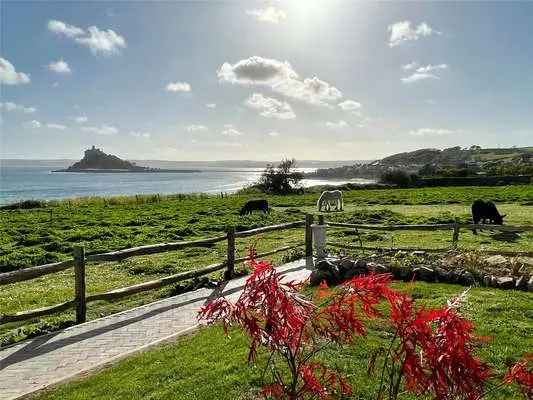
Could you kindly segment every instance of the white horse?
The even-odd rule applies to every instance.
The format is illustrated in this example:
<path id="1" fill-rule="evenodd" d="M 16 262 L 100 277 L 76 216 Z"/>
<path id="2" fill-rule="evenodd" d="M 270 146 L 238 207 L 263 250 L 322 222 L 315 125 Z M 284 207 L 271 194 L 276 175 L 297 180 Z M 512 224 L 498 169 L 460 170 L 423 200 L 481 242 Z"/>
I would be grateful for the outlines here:
<path id="1" fill-rule="evenodd" d="M 323 209 L 328 212 L 331 211 L 331 207 L 334 206 L 336 211 L 343 211 L 343 201 L 342 192 L 339 190 L 335 190 L 331 191 L 323 191 L 317 202 L 318 212 L 322 211 Z"/>

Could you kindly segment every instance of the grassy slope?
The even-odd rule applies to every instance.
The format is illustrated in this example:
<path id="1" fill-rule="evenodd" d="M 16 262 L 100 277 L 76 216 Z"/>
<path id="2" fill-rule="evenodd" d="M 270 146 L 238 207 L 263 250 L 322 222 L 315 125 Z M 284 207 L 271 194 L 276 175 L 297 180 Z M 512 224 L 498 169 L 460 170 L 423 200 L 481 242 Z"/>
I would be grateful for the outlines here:
<path id="1" fill-rule="evenodd" d="M 246 367 L 246 339 L 239 333 L 233 332 L 230 339 L 224 338 L 220 327 L 202 329 L 197 335 L 183 338 L 176 344 L 164 346 L 121 362 L 113 367 L 84 380 L 71 383 L 39 396 L 38 400 L 127 399 L 149 399 L 153 400 L 192 399 L 217 400 L 250 399 L 260 385 L 261 369 Z M 529 349 L 533 348 L 533 329 L 531 307 L 533 295 L 527 293 L 489 289 L 472 289 L 462 312 L 476 323 L 478 334 L 492 336 L 490 345 L 481 349 L 479 355 L 496 368 L 497 372 L 502 373 L 508 363 L 514 361 Z M 366 365 L 369 353 L 378 346 L 385 343 L 386 333 L 376 325 L 369 333 L 369 340 L 359 340 L 348 350 L 332 349 L 325 359 L 330 365 L 338 364 L 346 371 L 355 391 L 353 399 L 372 399 L 376 389 L 376 381 L 366 376 Z M 449 298 L 461 292 L 463 288 L 458 286 L 418 282 L 409 289 L 417 303 L 428 307 L 441 305 Z M 517 394 L 509 391 L 501 394 L 498 398 L 518 399 Z M 396 287 L 405 290 L 406 284 L 396 283 Z M 404 395 L 401 399 L 409 399 L 414 397 Z"/>
<path id="2" fill-rule="evenodd" d="M 177 240 L 177 235 L 187 239 L 219 235 L 229 223 L 242 230 L 264 225 L 302 219 L 304 212 L 315 212 L 316 193 L 301 196 L 268 196 L 275 210 L 269 215 L 256 214 L 242 218 L 237 215 L 240 207 L 250 196 L 233 196 L 226 198 L 179 196 L 162 198 L 155 196 L 133 198 L 87 199 L 58 202 L 42 209 L 7 211 L 0 211 L 0 218 L 7 223 L 0 225 L 0 270 L 68 258 L 73 244 L 82 243 L 89 253 L 122 248 L 137 245 Z M 394 223 L 432 223 L 452 221 L 456 218 L 467 222 L 470 202 L 476 198 L 489 198 L 500 202 L 500 210 L 509 213 L 508 224 L 533 224 L 533 207 L 529 204 L 533 202 L 533 186 L 513 186 L 509 187 L 400 189 L 396 190 L 362 190 L 345 192 L 346 212 L 329 214 L 329 219 L 347 222 Z M 157 255 L 133 258 L 120 263 L 104 263 L 87 266 L 87 293 L 96 293 L 141 282 L 217 262 L 225 258 L 225 242 L 207 248 L 194 248 Z M 1 287 L 0 313 L 11 313 L 51 305 L 73 298 L 73 275 L 71 270 L 29 281 Z M 450 245 L 451 232 L 413 232 L 363 234 L 364 245 L 445 247 Z M 0 326 L 0 345 L 73 323 L 73 314 L 68 312 L 56 316 Z M 130 297 L 111 304 L 100 302 L 89 304 L 87 318 L 92 319 L 153 301 L 172 294 L 173 287 Z M 476 237 L 465 231 L 460 238 L 461 246 L 476 248 L 480 246 L 496 249 L 533 250 L 533 234 L 525 235 L 513 241 L 500 240 L 491 233 L 484 233 Z M 246 246 L 256 241 L 260 252 L 303 241 L 303 230 L 297 230 L 269 233 L 259 237 L 237 240 L 239 255 L 244 255 Z M 354 243 L 353 233 L 348 230 L 331 230 L 331 238 Z M 275 262 L 282 262 L 284 255 L 280 254 L 270 258 Z"/>

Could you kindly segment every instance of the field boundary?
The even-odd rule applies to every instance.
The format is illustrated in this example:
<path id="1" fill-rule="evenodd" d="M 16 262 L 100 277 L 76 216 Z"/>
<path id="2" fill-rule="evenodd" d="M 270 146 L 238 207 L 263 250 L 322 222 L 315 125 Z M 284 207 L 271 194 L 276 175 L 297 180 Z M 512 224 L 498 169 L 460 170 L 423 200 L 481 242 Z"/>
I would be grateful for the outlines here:
<path id="1" fill-rule="evenodd" d="M 74 284 L 75 294 L 73 299 L 65 302 L 31 310 L 18 312 L 13 314 L 0 314 L 0 325 L 33 319 L 39 317 L 60 313 L 70 309 L 76 309 L 76 324 L 86 323 L 87 303 L 98 301 L 106 301 L 111 302 L 124 297 L 147 291 L 156 289 L 182 281 L 207 275 L 217 271 L 224 270 L 224 277 L 227 281 L 235 276 L 235 265 L 248 261 L 250 257 L 235 258 L 236 250 L 235 239 L 253 236 L 267 232 L 278 231 L 306 226 L 304 241 L 290 246 L 285 246 L 266 252 L 257 254 L 257 257 L 264 257 L 278 253 L 293 250 L 305 244 L 306 256 L 312 255 L 312 234 L 311 230 L 312 216 L 306 216 L 306 220 L 267 226 L 240 232 L 236 232 L 234 227 L 228 227 L 226 235 L 191 241 L 186 241 L 140 246 L 121 250 L 89 255 L 85 255 L 85 250 L 83 246 L 75 246 L 72 259 L 50 264 L 30 267 L 16 271 L 8 272 L 0 274 L 0 286 L 34 279 L 46 275 L 66 270 L 73 267 L 75 274 Z M 86 295 L 86 275 L 85 270 L 87 262 L 120 261 L 132 257 L 163 253 L 191 247 L 201 247 L 208 246 L 223 241 L 227 241 L 227 255 L 224 261 L 193 270 L 171 275 L 158 279 L 91 295 Z"/>
<path id="2" fill-rule="evenodd" d="M 76 324 L 86 322 L 87 304 L 96 301 L 104 301 L 111 302 L 124 297 L 147 291 L 153 290 L 182 281 L 207 275 L 224 269 L 224 280 L 233 279 L 236 264 L 246 262 L 250 257 L 235 258 L 236 250 L 235 239 L 254 236 L 263 233 L 304 227 L 304 241 L 295 245 L 285 246 L 257 255 L 257 257 L 263 257 L 305 246 L 305 257 L 313 256 L 313 227 L 326 228 L 352 228 L 359 235 L 359 230 L 382 230 L 386 231 L 419 230 L 423 231 L 452 230 L 452 248 L 393 248 L 364 246 L 359 237 L 359 245 L 330 241 L 326 243 L 332 247 L 363 250 L 410 251 L 444 252 L 457 249 L 461 229 L 487 229 L 508 232 L 533 232 L 533 226 L 517 226 L 449 223 L 443 224 L 380 225 L 376 224 L 355 224 L 325 221 L 324 215 L 318 215 L 318 225 L 313 225 L 314 216 L 307 213 L 304 220 L 262 227 L 236 233 L 235 227 L 228 227 L 226 235 L 191 241 L 184 241 L 141 246 L 96 254 L 86 255 L 83 246 L 75 246 L 72 259 L 50 264 L 30 267 L 19 270 L 0 274 L 0 286 L 30 280 L 46 275 L 74 268 L 75 276 L 74 282 L 75 294 L 74 298 L 62 303 L 17 313 L 0 315 L 0 325 L 56 314 L 71 309 L 76 310 Z M 193 270 L 171 275 L 158 279 L 91 295 L 86 295 L 86 279 L 85 268 L 87 262 L 99 262 L 120 261 L 132 257 L 163 253 L 191 247 L 206 247 L 223 241 L 227 243 L 226 260 Z M 533 252 L 519 252 L 480 250 L 481 253 L 520 256 L 533 256 Z M 315 246 L 319 245 L 315 239 Z"/>

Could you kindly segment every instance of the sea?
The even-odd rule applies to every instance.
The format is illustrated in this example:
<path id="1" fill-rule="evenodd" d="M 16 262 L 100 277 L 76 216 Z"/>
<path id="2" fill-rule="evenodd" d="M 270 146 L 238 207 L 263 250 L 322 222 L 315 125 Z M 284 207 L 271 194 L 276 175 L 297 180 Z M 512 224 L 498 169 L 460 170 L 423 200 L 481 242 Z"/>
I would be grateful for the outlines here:
<path id="1" fill-rule="evenodd" d="M 24 200 L 47 200 L 82 197 L 146 194 L 209 193 L 232 193 L 256 182 L 264 169 L 256 162 L 171 162 L 143 161 L 138 163 L 150 167 L 198 170 L 202 172 L 180 173 L 66 173 L 52 172 L 53 170 L 65 168 L 72 164 L 74 160 L 0 160 L 0 204 L 7 204 Z M 363 179 L 342 180 L 306 179 L 301 184 L 306 187 L 327 184 L 338 185 L 350 182 L 365 184 L 374 181 Z M 338 165 L 330 162 L 311 162 L 299 166 L 298 171 L 311 172 L 317 169 Z"/>

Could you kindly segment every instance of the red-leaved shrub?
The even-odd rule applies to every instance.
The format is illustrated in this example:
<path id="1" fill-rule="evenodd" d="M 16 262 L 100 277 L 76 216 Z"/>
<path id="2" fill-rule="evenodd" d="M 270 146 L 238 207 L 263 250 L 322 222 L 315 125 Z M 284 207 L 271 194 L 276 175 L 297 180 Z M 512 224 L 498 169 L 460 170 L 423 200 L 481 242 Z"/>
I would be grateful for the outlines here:
<path id="1" fill-rule="evenodd" d="M 397 399 L 402 388 L 418 395 L 428 395 L 437 400 L 463 399 L 468 400 L 481 399 L 485 393 L 485 383 L 491 376 L 491 369 L 475 356 L 474 352 L 480 340 L 473 333 L 473 324 L 460 316 L 458 309 L 461 302 L 461 296 L 442 308 L 429 310 L 415 307 L 414 301 L 408 296 L 390 288 L 391 275 L 385 274 L 370 274 L 353 278 L 330 290 L 323 282 L 315 293 L 314 302 L 301 295 L 299 284 L 281 279 L 282 275 L 269 263 L 255 261 L 252 248 L 250 265 L 253 271 L 237 301 L 232 303 L 220 297 L 201 309 L 198 317 L 209 324 L 221 321 L 227 334 L 230 325 L 238 325 L 250 338 L 248 362 L 256 362 L 257 347 L 261 346 L 268 352 L 263 378 L 268 371 L 271 378 L 263 387 L 261 393 L 264 398 L 295 400 L 307 398 L 328 399 L 335 395 L 340 397 L 350 395 L 353 391 L 343 374 L 319 361 L 317 356 L 329 342 L 344 345 L 366 334 L 365 322 L 372 318 L 380 318 L 389 326 L 393 336 L 389 345 L 370 359 L 369 371 L 374 372 L 379 368 L 380 384 L 376 399 Z M 504 384 L 517 383 L 525 397 L 529 399 L 533 389 L 531 369 L 527 368 L 528 360 L 524 360 L 511 368 L 504 380 Z M 377 308 L 384 301 L 389 311 L 384 314 Z"/>

